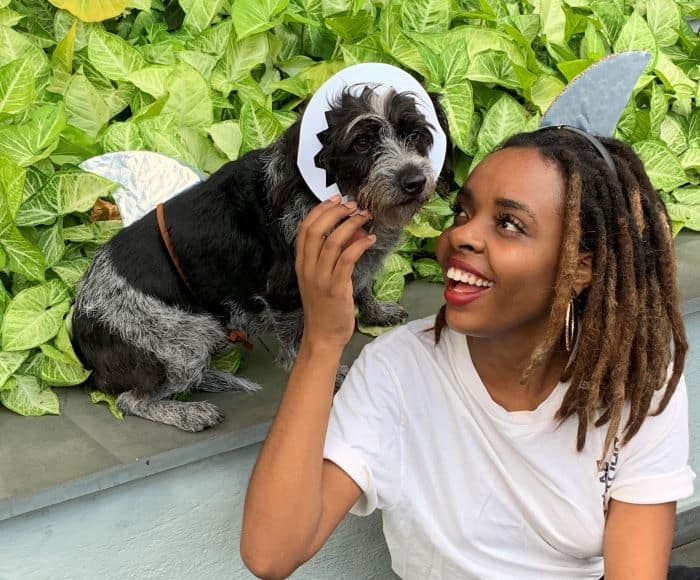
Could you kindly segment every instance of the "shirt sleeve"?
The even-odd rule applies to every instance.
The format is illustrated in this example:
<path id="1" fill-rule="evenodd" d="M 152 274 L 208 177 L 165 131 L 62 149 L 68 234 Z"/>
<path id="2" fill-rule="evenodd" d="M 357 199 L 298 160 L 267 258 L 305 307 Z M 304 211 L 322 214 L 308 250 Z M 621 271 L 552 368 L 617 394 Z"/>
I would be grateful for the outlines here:
<path id="1" fill-rule="evenodd" d="M 324 457 L 337 465 L 355 481 L 363 493 L 350 511 L 356 515 L 368 515 L 376 509 L 389 509 L 398 498 L 401 476 L 401 412 L 395 375 L 386 361 L 369 346 L 365 347 L 349 371 L 343 384 L 334 399 L 324 449 Z"/>
<path id="2" fill-rule="evenodd" d="M 688 407 L 687 390 L 685 380 L 682 376 L 665 410 L 657 416 L 650 416 L 645 419 L 637 434 L 620 450 L 620 466 L 611 487 L 611 497 L 617 500 L 630 503 L 645 504 L 665 503 L 685 498 L 693 495 L 693 481 L 696 476 L 688 464 L 689 450 Z M 656 409 L 658 399 L 656 396 L 650 407 L 652 411 Z M 662 396 L 662 390 L 657 395 Z"/>

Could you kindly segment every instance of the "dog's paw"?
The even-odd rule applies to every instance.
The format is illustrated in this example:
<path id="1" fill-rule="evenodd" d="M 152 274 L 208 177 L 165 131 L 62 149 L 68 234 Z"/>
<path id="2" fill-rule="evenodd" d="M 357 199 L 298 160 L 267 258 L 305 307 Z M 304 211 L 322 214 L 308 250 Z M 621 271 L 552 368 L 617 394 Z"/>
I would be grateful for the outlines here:
<path id="1" fill-rule="evenodd" d="M 360 307 L 360 318 L 365 325 L 372 326 L 392 326 L 403 323 L 408 318 L 408 313 L 403 307 L 396 303 L 387 301 L 383 302 L 375 301 L 376 302 L 367 303 Z"/>
<path id="2" fill-rule="evenodd" d="M 206 401 L 184 402 L 178 421 L 174 425 L 183 430 L 191 432 L 198 432 L 216 425 L 222 422 L 225 417 L 222 411 L 214 404 Z"/>
<path id="3" fill-rule="evenodd" d="M 281 346 L 275 358 L 275 362 L 279 367 L 283 368 L 286 372 L 290 372 L 296 360 L 297 356 L 297 349 L 286 346 Z"/>

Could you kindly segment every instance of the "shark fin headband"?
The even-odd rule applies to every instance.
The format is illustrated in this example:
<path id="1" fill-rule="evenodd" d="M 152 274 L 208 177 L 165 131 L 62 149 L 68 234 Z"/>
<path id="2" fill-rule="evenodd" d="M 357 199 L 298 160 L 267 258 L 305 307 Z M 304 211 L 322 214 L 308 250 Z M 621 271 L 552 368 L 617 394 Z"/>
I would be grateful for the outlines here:
<path id="1" fill-rule="evenodd" d="M 314 94 L 307 105 L 301 121 L 297 164 L 301 174 L 310 189 L 321 202 L 339 192 L 334 176 L 328 175 L 325 169 L 317 165 L 316 160 L 322 148 L 328 126 L 326 114 L 344 89 L 358 95 L 368 86 L 380 96 L 392 89 L 398 92 L 410 92 L 414 98 L 418 109 L 430 124 L 433 142 L 429 155 L 432 166 L 437 176 L 441 171 L 447 150 L 447 140 L 438 120 L 437 113 L 429 96 L 423 87 L 412 75 L 394 66 L 382 63 L 365 63 L 351 66 L 340 71 L 327 80 Z"/>
<path id="2" fill-rule="evenodd" d="M 631 51 L 612 55 L 602 59 L 575 77 L 549 107 L 540 123 L 539 130 L 552 129 L 565 129 L 576 133 L 587 139 L 605 161 L 613 173 L 617 173 L 612 157 L 596 136 L 612 136 L 618 121 L 640 77 L 651 57 L 651 53 L 640 51 Z"/>

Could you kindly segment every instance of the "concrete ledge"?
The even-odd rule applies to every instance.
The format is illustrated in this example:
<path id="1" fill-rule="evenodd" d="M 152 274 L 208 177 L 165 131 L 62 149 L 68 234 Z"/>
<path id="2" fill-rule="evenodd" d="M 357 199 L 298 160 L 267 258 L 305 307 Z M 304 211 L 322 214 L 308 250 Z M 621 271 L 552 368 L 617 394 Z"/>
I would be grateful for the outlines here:
<path id="1" fill-rule="evenodd" d="M 93 405 L 81 388 L 56 389 L 61 402 L 61 415 L 30 418 L 18 416 L 0 407 L 0 421 L 3 425 L 3 436 L 0 440 L 0 466 L 12 465 L 12 470 L 0 469 L 0 521 L 138 479 L 257 443 L 264 439 L 286 383 L 286 374 L 272 363 L 272 355 L 260 344 L 247 355 L 241 374 L 264 385 L 264 390 L 254 393 L 193 393 L 192 400 L 209 400 L 220 406 L 226 415 L 226 422 L 212 429 L 194 434 L 134 417 L 127 417 L 122 421 L 114 419 L 104 405 Z M 432 284 L 418 283 L 409 285 L 403 301 L 414 319 L 436 312 L 441 299 L 441 286 Z M 370 338 L 356 333 L 343 356 L 344 363 L 350 364 Z M 266 344 L 273 346 L 274 341 L 265 339 Z"/>
<path id="2" fill-rule="evenodd" d="M 679 547 L 700 540 L 700 505 L 696 505 L 695 507 L 684 510 L 681 509 L 677 514 L 676 525 L 674 536 L 673 547 Z"/>

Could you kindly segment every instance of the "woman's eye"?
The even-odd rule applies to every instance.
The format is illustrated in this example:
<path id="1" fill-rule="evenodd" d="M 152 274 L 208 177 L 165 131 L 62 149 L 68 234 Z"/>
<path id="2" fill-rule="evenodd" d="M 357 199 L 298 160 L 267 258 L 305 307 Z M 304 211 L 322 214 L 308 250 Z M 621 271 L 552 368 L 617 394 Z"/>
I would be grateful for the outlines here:
<path id="1" fill-rule="evenodd" d="M 455 217 L 459 217 L 463 218 L 468 217 L 467 213 L 457 201 L 456 201 L 451 204 L 451 209 Z"/>
<path id="2" fill-rule="evenodd" d="M 499 215 L 497 219 L 497 226 L 509 232 L 518 233 L 525 233 L 525 228 L 521 221 L 516 218 L 507 214 Z"/>
<path id="3" fill-rule="evenodd" d="M 365 153 L 371 148 L 371 143 L 369 139 L 363 138 L 359 138 L 354 144 L 355 150 L 360 153 Z"/>

